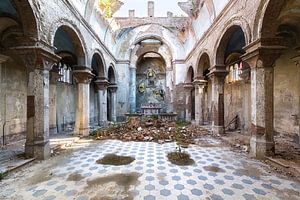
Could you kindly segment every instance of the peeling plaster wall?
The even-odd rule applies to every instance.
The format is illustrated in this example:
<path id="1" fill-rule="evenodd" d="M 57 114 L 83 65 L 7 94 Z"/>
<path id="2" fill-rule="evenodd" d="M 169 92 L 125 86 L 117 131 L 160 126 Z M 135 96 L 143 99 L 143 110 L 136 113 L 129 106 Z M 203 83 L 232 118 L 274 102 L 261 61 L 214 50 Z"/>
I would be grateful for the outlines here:
<path id="1" fill-rule="evenodd" d="M 97 125 L 98 123 L 98 114 L 99 112 L 98 105 L 97 101 L 98 103 L 97 91 L 95 90 L 94 83 L 91 83 L 90 86 L 90 125 Z"/>
<path id="2" fill-rule="evenodd" d="M 237 83 L 229 84 L 225 84 L 224 87 L 224 108 L 225 113 L 224 114 L 225 122 L 225 126 L 226 126 L 233 120 L 235 116 L 238 116 L 239 120 L 239 123 L 241 123 L 242 123 L 243 119 L 243 91 L 243 83 L 241 82 L 235 82 Z M 239 127 L 240 128 L 244 125 L 242 125 L 240 124 Z M 234 126 L 231 126 L 231 128 L 234 128 Z"/>
<path id="3" fill-rule="evenodd" d="M 297 120 L 291 115 L 297 115 L 299 118 L 299 92 L 300 92 L 299 88 L 300 84 L 299 81 L 300 79 L 299 74 L 300 74 L 299 69 L 296 65 L 291 59 L 295 55 L 293 55 L 292 51 L 287 51 L 277 60 L 276 65 L 274 69 L 274 127 L 276 132 L 283 133 L 298 134 L 299 126 Z"/>
<path id="4" fill-rule="evenodd" d="M 20 140 L 25 138 L 27 124 L 27 82 L 26 69 L 18 64 L 17 64 L 11 60 L 4 64 L 0 65 L 0 128 L 0 144 L 2 144 L 3 134 L 3 128 L 5 121 L 6 123 L 4 130 L 4 135 L 6 144 L 11 142 Z"/>
<path id="5" fill-rule="evenodd" d="M 66 131 L 69 130 L 73 130 L 75 124 L 77 97 L 77 87 L 74 85 L 67 84 L 63 83 L 57 83 L 57 104 L 56 102 L 57 108 L 57 122 L 58 132 Z"/>

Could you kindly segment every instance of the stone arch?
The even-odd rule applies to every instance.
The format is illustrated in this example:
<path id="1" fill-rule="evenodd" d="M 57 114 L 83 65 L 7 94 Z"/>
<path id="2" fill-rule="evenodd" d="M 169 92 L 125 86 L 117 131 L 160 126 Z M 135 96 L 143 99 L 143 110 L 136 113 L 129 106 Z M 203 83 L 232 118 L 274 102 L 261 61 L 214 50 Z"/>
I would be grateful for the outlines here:
<path id="1" fill-rule="evenodd" d="M 18 12 L 24 33 L 26 36 L 35 38 L 39 38 L 39 32 L 37 20 L 39 18 L 35 16 L 38 14 L 34 12 L 33 8 L 28 0 L 19 1 L 17 0 L 12 0 L 13 4 L 15 5 Z"/>
<path id="2" fill-rule="evenodd" d="M 92 57 L 91 63 L 91 67 L 93 71 L 94 74 L 99 77 L 106 77 L 106 65 L 105 60 L 102 53 L 98 50 L 95 50 Z"/>
<path id="3" fill-rule="evenodd" d="M 111 65 L 109 66 L 107 74 L 108 80 L 110 83 L 111 84 L 117 84 L 117 75 L 116 70 L 113 64 L 109 64 Z"/>
<path id="4" fill-rule="evenodd" d="M 235 24 L 228 27 L 223 31 L 221 36 L 218 42 L 217 41 L 217 46 L 215 46 L 215 51 L 214 49 L 215 55 L 215 65 L 224 65 L 225 63 L 226 56 L 236 51 L 242 51 L 238 53 L 244 54 L 243 53 L 243 47 L 250 43 L 247 35 L 244 31 L 245 29 L 238 25 Z M 234 44 L 238 44 L 238 46 L 234 47 L 230 45 L 235 43 L 234 42 L 234 40 L 238 40 L 240 42 Z"/>
<path id="5" fill-rule="evenodd" d="M 54 42 L 55 36 L 59 28 L 64 28 L 71 38 L 76 44 L 76 48 L 78 52 L 80 57 L 79 61 L 81 61 L 77 64 L 86 65 L 87 63 L 87 49 L 85 41 L 83 36 L 81 33 L 79 28 L 71 21 L 67 19 L 59 19 L 51 24 L 50 26 L 50 30 L 48 36 L 48 40 L 50 45 L 54 46 Z"/>
<path id="6" fill-rule="evenodd" d="M 257 13 L 255 18 L 253 30 L 253 35 L 255 39 L 261 38 L 274 37 L 278 28 L 278 24 L 276 24 L 276 20 L 275 20 L 279 15 L 282 9 L 286 2 L 287 1 L 279 0 L 264 0 L 266 1 L 261 1 L 256 13 Z"/>
<path id="7" fill-rule="evenodd" d="M 202 52 L 201 52 L 199 57 L 198 58 L 196 68 L 196 76 L 199 77 L 203 77 L 206 70 L 209 70 L 211 67 L 211 60 L 210 60 L 211 58 L 208 52 L 206 50 Z"/>
<path id="8" fill-rule="evenodd" d="M 190 68 L 189 66 L 186 74 L 186 78 L 185 82 L 188 83 L 192 83 L 195 77 L 195 72 L 193 67 L 191 65 Z"/>

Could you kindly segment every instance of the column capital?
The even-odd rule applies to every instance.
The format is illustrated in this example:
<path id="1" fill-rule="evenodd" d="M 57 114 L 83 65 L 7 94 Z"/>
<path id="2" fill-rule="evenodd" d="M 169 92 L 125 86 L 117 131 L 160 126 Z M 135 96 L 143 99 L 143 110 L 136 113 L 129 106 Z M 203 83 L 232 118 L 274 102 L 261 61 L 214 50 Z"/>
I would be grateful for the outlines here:
<path id="1" fill-rule="evenodd" d="M 184 89 L 188 91 L 192 90 L 193 88 L 194 90 L 194 85 L 191 81 L 190 83 L 184 83 Z"/>
<path id="2" fill-rule="evenodd" d="M 117 84 L 111 84 L 108 86 L 108 90 L 113 93 L 115 93 L 116 92 L 118 88 Z"/>
<path id="3" fill-rule="evenodd" d="M 43 45 L 45 46 L 22 46 L 14 47 L 10 49 L 12 51 L 19 56 L 20 56 L 23 62 L 27 69 L 32 70 L 37 69 L 50 71 L 52 68 L 54 64 L 58 63 L 61 58 L 62 57 L 60 57 L 54 53 L 54 51 L 53 47 Z"/>
<path id="4" fill-rule="evenodd" d="M 91 73 L 91 69 L 85 66 L 74 66 L 73 74 L 76 82 L 79 83 L 89 84 L 94 76 L 92 72 Z"/>
<path id="5" fill-rule="evenodd" d="M 1 64 L 9 60 L 11 58 L 2 54 L 0 54 L 0 64 Z"/>
<path id="6" fill-rule="evenodd" d="M 205 86 L 207 83 L 207 81 L 203 79 L 199 78 L 196 78 L 193 82 L 194 86 Z"/>
<path id="7" fill-rule="evenodd" d="M 224 65 L 216 65 L 210 68 L 210 74 L 209 72 L 208 77 L 211 79 L 216 78 L 222 81 L 224 81 L 228 73 L 227 69 L 226 71 L 226 66 Z"/>
<path id="8" fill-rule="evenodd" d="M 94 81 L 95 85 L 96 85 L 96 89 L 99 90 L 105 90 L 107 89 L 109 85 L 109 80 L 108 82 L 107 78 L 103 77 L 97 77 L 96 81 Z"/>
<path id="9" fill-rule="evenodd" d="M 274 67 L 276 60 L 281 56 L 282 52 L 282 51 L 286 49 L 286 46 L 284 44 L 283 38 L 279 37 L 275 37 L 277 38 L 262 38 L 255 41 L 250 44 L 243 49 L 247 52 L 242 56 L 242 61 L 249 63 L 252 68 L 257 68 Z"/>

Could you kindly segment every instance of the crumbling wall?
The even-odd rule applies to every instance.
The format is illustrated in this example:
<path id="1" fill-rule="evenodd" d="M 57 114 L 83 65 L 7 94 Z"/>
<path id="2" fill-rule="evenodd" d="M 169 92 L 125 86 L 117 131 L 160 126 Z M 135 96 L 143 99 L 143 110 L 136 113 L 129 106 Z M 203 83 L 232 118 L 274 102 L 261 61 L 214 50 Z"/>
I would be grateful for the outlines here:
<path id="1" fill-rule="evenodd" d="M 300 84 L 299 69 L 296 64 L 290 59 L 296 55 L 293 55 L 292 50 L 288 50 L 277 60 L 276 65 L 274 69 L 274 125 L 275 131 L 281 133 L 298 134 L 299 129 L 297 116 L 299 118 L 299 92 L 300 92 L 299 88 Z"/>
<path id="2" fill-rule="evenodd" d="M 91 83 L 90 86 L 90 125 L 97 125 L 98 123 L 98 114 L 99 112 L 98 105 L 97 101 L 98 103 L 97 91 L 95 90 L 94 83 Z"/>
<path id="3" fill-rule="evenodd" d="M 27 120 L 27 83 L 28 81 L 25 68 L 13 61 L 15 58 L 10 60 L 4 64 L 0 65 L 0 140 L 0 144 L 2 144 L 3 138 L 3 133 L 5 140 L 5 144 L 17 141 L 25 138 L 26 134 Z M 4 134 L 3 132 L 4 128 Z"/>
<path id="4" fill-rule="evenodd" d="M 76 114 L 77 94 L 77 89 L 76 85 L 67 84 L 63 83 L 57 83 L 57 104 L 56 102 L 57 108 L 57 122 L 58 132 L 69 131 L 74 129 L 75 122 L 76 118 L 75 119 Z"/>

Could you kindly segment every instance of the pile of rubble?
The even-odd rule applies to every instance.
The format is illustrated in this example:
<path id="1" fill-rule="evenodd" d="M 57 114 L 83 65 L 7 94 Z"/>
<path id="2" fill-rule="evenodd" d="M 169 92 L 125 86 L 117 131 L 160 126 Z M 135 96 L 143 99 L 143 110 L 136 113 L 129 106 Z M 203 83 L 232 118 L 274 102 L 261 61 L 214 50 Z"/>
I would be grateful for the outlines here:
<path id="1" fill-rule="evenodd" d="M 162 143 L 175 141 L 190 144 L 194 144 L 194 139 L 210 134 L 208 130 L 200 127 L 181 123 L 182 124 L 177 124 L 174 122 L 166 121 L 159 119 L 148 118 L 143 122 L 137 117 L 130 117 L 127 123 L 115 125 L 112 125 L 106 128 L 102 128 L 97 130 L 95 134 L 97 140 L 112 139 L 116 139 L 124 141 L 148 141 Z"/>

